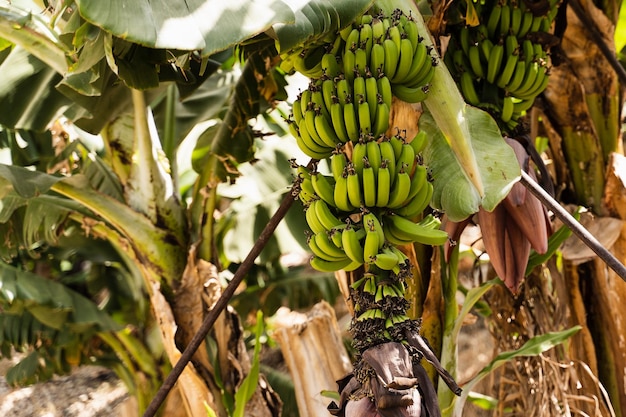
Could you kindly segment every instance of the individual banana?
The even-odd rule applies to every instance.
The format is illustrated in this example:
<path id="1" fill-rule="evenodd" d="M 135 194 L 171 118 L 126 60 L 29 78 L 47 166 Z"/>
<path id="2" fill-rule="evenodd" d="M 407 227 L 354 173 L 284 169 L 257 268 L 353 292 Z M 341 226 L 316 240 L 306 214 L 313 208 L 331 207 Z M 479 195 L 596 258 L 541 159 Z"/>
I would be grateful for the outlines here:
<path id="1" fill-rule="evenodd" d="M 518 62 L 519 55 L 518 51 L 515 51 L 511 54 L 507 55 L 507 60 L 502 70 L 499 75 L 496 83 L 498 87 L 505 89 L 509 83 L 512 79 Z"/>
<path id="2" fill-rule="evenodd" d="M 376 206 L 377 189 L 378 185 L 376 180 L 376 176 L 372 167 L 368 163 L 364 166 L 361 178 L 362 178 L 362 184 L 363 202 L 366 207 L 372 207 Z"/>
<path id="3" fill-rule="evenodd" d="M 502 61 L 504 54 L 504 46 L 499 43 L 494 45 L 490 53 L 490 57 L 488 63 L 486 76 L 486 80 L 490 83 L 494 84 L 496 77 L 499 73 Z"/>
<path id="4" fill-rule="evenodd" d="M 356 110 L 355 105 L 349 97 L 349 101 L 343 105 L 344 117 L 344 121 L 348 137 L 349 137 L 352 142 L 358 141 L 360 136 L 359 131 L 359 124 Z"/>
<path id="5" fill-rule="evenodd" d="M 337 137 L 341 143 L 345 143 L 350 141 L 346 128 L 344 117 L 344 112 L 342 104 L 338 100 L 335 96 L 332 105 L 331 103 L 330 112 L 332 126 Z"/>
<path id="6" fill-rule="evenodd" d="M 371 140 L 366 143 L 366 154 L 369 165 L 372 167 L 373 171 L 376 176 L 378 175 L 378 171 L 382 163 L 382 156 L 379 144 L 376 140 Z"/>
<path id="7" fill-rule="evenodd" d="M 315 202 L 319 200 L 313 199 L 309 205 L 305 209 L 305 218 L 309 227 L 314 234 L 323 232 L 327 230 L 321 222 L 317 216 L 314 206 Z"/>
<path id="8" fill-rule="evenodd" d="M 388 248 L 382 248 L 384 249 L 373 257 L 373 263 L 379 268 L 383 270 L 391 270 L 398 266 L 399 262 L 398 256 Z M 384 296 L 381 291 L 381 301 Z M 382 291 L 381 285 L 379 288 Z"/>
<path id="9" fill-rule="evenodd" d="M 311 174 L 311 182 L 314 190 L 317 196 L 329 205 L 333 207 L 336 207 L 334 200 L 334 188 L 329 179 L 324 175 L 316 171 Z M 331 158 L 337 157 L 334 154 Z"/>
<path id="10" fill-rule="evenodd" d="M 356 75 L 364 76 L 368 67 L 369 60 L 369 56 L 367 54 L 366 50 L 362 48 L 357 48 L 354 53 L 355 53 L 355 66 L 354 70 Z"/>
<path id="11" fill-rule="evenodd" d="M 333 197 L 335 202 L 336 207 L 340 210 L 346 212 L 350 212 L 356 208 L 350 203 L 348 195 L 347 178 L 346 173 L 337 178 L 334 189 L 334 193 Z"/>
<path id="12" fill-rule="evenodd" d="M 424 101 L 427 97 L 428 91 L 428 87 L 426 84 L 425 86 L 411 87 L 399 84 L 392 84 L 392 90 L 394 95 L 401 100 L 410 103 L 418 103 Z"/>
<path id="13" fill-rule="evenodd" d="M 364 159 L 367 158 L 367 144 L 361 138 L 353 145 L 352 158 L 352 164 L 358 175 L 362 175 L 364 164 Z"/>
<path id="14" fill-rule="evenodd" d="M 344 76 L 340 75 L 336 81 L 336 88 L 337 96 L 339 103 L 343 105 L 352 98 L 352 87 L 348 80 Z"/>
<path id="15" fill-rule="evenodd" d="M 372 133 L 372 120 L 370 112 L 370 106 L 363 96 L 359 98 L 359 102 L 357 107 L 358 113 L 359 130 L 361 135 L 367 135 Z"/>
<path id="16" fill-rule="evenodd" d="M 499 2 L 493 6 L 486 24 L 487 29 L 489 38 L 493 40 L 496 36 L 500 25 L 500 19 L 502 12 L 502 6 Z"/>
<path id="17" fill-rule="evenodd" d="M 313 255 L 322 259 L 326 261 L 338 261 L 343 260 L 347 257 L 343 252 L 339 254 L 339 256 L 332 255 L 326 252 L 321 248 L 319 246 L 316 237 L 325 235 L 326 233 L 324 230 L 323 232 L 317 233 L 307 239 L 307 244 Z"/>
<path id="18" fill-rule="evenodd" d="M 415 155 L 419 154 L 423 151 L 426 146 L 428 139 L 427 135 L 425 131 L 419 131 L 416 135 L 408 144 L 413 148 Z"/>
<path id="19" fill-rule="evenodd" d="M 400 135 L 400 130 L 398 133 L 389 138 L 389 142 L 390 142 L 394 150 L 394 154 L 396 158 L 396 160 L 400 157 L 405 141 L 404 137 Z M 397 161 L 396 164 L 397 166 Z"/>
<path id="20" fill-rule="evenodd" d="M 420 190 L 417 195 L 412 198 L 407 204 L 393 211 L 397 214 L 409 219 L 413 219 L 421 215 L 426 208 L 430 203 L 434 189 L 432 183 L 426 182 Z"/>
<path id="21" fill-rule="evenodd" d="M 374 77 L 368 69 L 365 76 L 365 87 L 366 91 L 365 98 L 368 103 L 370 112 L 370 116 L 372 120 L 375 120 L 377 112 L 377 107 L 379 99 L 378 86 L 376 78 Z"/>
<path id="22" fill-rule="evenodd" d="M 480 57 L 481 52 L 480 51 L 479 46 L 476 44 L 470 46 L 468 56 L 471 68 L 471 69 L 476 77 L 481 78 L 485 76 L 482 63 Z"/>
<path id="23" fill-rule="evenodd" d="M 427 226 L 428 222 L 432 222 L 433 216 L 429 215 L 418 224 L 400 215 L 393 214 L 385 216 L 384 221 L 384 225 L 388 226 L 391 235 L 405 242 L 409 241 L 434 246 L 442 245 L 448 240 L 448 236 L 446 232 L 432 226 L 437 223 L 432 223 Z M 392 239 L 388 240 L 393 243 Z"/>
<path id="24" fill-rule="evenodd" d="M 505 123 L 508 123 L 511 119 L 512 118 L 514 109 L 513 98 L 512 96 L 505 96 L 503 100 L 502 111 L 500 116 L 501 120 Z"/>
<path id="25" fill-rule="evenodd" d="M 326 231 L 330 230 L 335 227 L 341 225 L 343 222 L 336 216 L 332 212 L 330 208 L 326 202 L 320 199 L 313 201 L 309 207 L 309 209 L 313 208 L 315 212 L 317 218 L 322 225 Z"/>
<path id="26" fill-rule="evenodd" d="M 460 76 L 460 85 L 461 91 L 466 101 L 470 104 L 475 106 L 479 105 L 481 101 L 475 88 L 474 81 L 470 73 L 464 71 Z"/>
<path id="27" fill-rule="evenodd" d="M 344 77 L 346 81 L 350 84 L 354 81 L 356 64 L 356 55 L 354 49 L 346 49 L 342 55 L 343 71 Z"/>
<path id="28" fill-rule="evenodd" d="M 297 135 L 295 136 L 296 142 L 301 151 L 308 156 L 314 159 L 323 159 L 329 157 L 332 153 L 332 149 L 325 147 L 321 146 L 315 142 L 313 140 L 308 133 L 305 125 L 302 125 L 299 130 Z"/>
<path id="29" fill-rule="evenodd" d="M 373 44 L 373 29 L 370 23 L 365 23 L 360 27 L 359 34 L 359 43 L 361 48 L 366 52 L 366 56 L 370 57 Z M 366 66 L 368 65 L 366 62 Z"/>
<path id="30" fill-rule="evenodd" d="M 387 207 L 389 202 L 391 185 L 391 176 L 390 169 L 387 164 L 388 159 L 384 159 L 378 171 L 377 179 L 376 200 L 375 207 Z"/>
<path id="31" fill-rule="evenodd" d="M 382 247 L 383 243 L 380 237 L 379 231 L 374 228 L 377 226 L 366 226 L 366 235 L 363 246 L 363 256 L 365 263 L 372 263 L 376 256 L 379 252 Z"/>
<path id="32" fill-rule="evenodd" d="M 524 79 L 526 70 L 526 66 L 525 62 L 518 57 L 518 61 L 515 68 L 514 72 L 509 82 L 505 87 L 505 90 L 510 93 L 515 92 L 519 87 Z"/>
<path id="33" fill-rule="evenodd" d="M 521 27 L 523 14 L 522 10 L 519 6 L 511 4 L 510 6 L 511 8 L 510 31 L 511 35 L 516 37 L 519 33 Z"/>
<path id="34" fill-rule="evenodd" d="M 376 103 L 376 109 L 373 123 L 372 128 L 372 134 L 377 137 L 384 134 L 388 130 L 389 126 L 390 114 L 391 113 L 390 106 L 381 99 Z"/>
<path id="35" fill-rule="evenodd" d="M 391 38 L 388 38 L 383 41 L 384 54 L 385 52 L 384 61 L 384 74 L 391 79 L 395 76 L 397 69 L 399 58 L 399 49 Z"/>
<path id="36" fill-rule="evenodd" d="M 393 187 L 391 190 L 389 200 L 387 206 L 388 208 L 392 209 L 401 207 L 407 201 L 411 187 L 411 179 L 408 173 L 403 170 L 405 169 L 401 169 L 396 175 Z"/>
<path id="37" fill-rule="evenodd" d="M 324 77 L 321 82 L 321 87 L 320 85 L 323 101 L 323 106 L 327 113 L 329 113 L 331 105 L 333 102 L 333 98 L 336 97 L 336 84 L 333 78 L 328 77 Z"/>
<path id="38" fill-rule="evenodd" d="M 416 159 L 415 149 L 410 145 L 405 143 L 402 147 L 401 153 L 396 160 L 396 165 L 395 174 L 398 174 L 401 170 L 406 172 L 407 174 L 411 175 L 415 165 Z"/>
<path id="39" fill-rule="evenodd" d="M 353 166 L 349 164 L 347 169 L 348 173 L 347 178 L 347 192 L 349 201 L 352 206 L 356 207 L 360 207 L 362 204 L 362 193 L 360 177 L 355 170 Z"/>
<path id="40" fill-rule="evenodd" d="M 510 31 L 511 17 L 511 7 L 508 3 L 504 3 L 501 7 L 500 19 L 499 24 L 499 35 L 502 37 L 506 36 Z"/>
<path id="41" fill-rule="evenodd" d="M 341 71 L 341 67 L 340 67 L 335 54 L 329 53 L 325 53 L 322 57 L 321 63 L 324 74 L 332 80 L 333 79 L 338 76 Z"/>
<path id="42" fill-rule="evenodd" d="M 396 160 L 395 151 L 390 139 L 386 137 L 383 137 L 382 141 L 378 144 L 379 146 L 381 157 L 381 168 L 384 163 L 389 171 L 395 173 L 396 171 Z"/>
<path id="43" fill-rule="evenodd" d="M 355 263 L 347 257 L 345 259 L 336 261 L 328 261 L 320 258 L 316 256 L 313 256 L 310 261 L 310 265 L 315 269 L 321 272 L 333 272 L 341 270 L 351 271 L 357 269 L 360 265 Z"/>
<path id="44" fill-rule="evenodd" d="M 389 78 L 383 74 L 379 74 L 377 77 L 377 82 L 378 92 L 382 98 L 382 101 L 386 104 L 391 108 L 393 96 L 391 84 Z"/>
<path id="45" fill-rule="evenodd" d="M 352 225 L 348 225 L 343 231 L 341 235 L 342 241 L 342 247 L 345 253 L 353 262 L 362 264 L 364 263 L 363 252 L 363 247 L 360 241 L 355 229 Z"/>
<path id="46" fill-rule="evenodd" d="M 331 118 L 327 117 L 323 114 L 320 113 L 315 116 L 314 121 L 315 129 L 317 134 L 326 146 L 334 148 L 339 144 L 343 142 L 337 135 L 334 128 L 331 124 L 332 122 Z"/>
<path id="47" fill-rule="evenodd" d="M 340 248 L 335 245 L 329 236 L 329 231 L 324 232 L 316 234 L 311 238 L 315 240 L 315 242 L 318 248 L 324 252 L 327 256 L 336 258 L 336 260 L 342 259 L 346 257 L 346 253 Z"/>
<path id="48" fill-rule="evenodd" d="M 410 70 L 413 63 L 414 55 L 414 51 L 413 46 L 410 40 L 406 38 L 401 39 L 400 48 L 399 60 L 396 71 L 393 77 L 391 77 L 392 84 L 397 83 L 401 84 L 406 82 L 406 78 Z"/>
<path id="49" fill-rule="evenodd" d="M 335 181 L 342 176 L 347 165 L 348 161 L 347 157 L 344 151 L 340 148 L 336 148 L 330 160 L 330 164 L 331 172 Z"/>
<path id="50" fill-rule="evenodd" d="M 386 18 L 382 17 L 374 17 L 371 24 L 372 30 L 372 35 L 374 44 L 381 44 L 386 34 L 385 23 Z M 374 52 L 374 47 L 372 47 L 372 55 Z"/>

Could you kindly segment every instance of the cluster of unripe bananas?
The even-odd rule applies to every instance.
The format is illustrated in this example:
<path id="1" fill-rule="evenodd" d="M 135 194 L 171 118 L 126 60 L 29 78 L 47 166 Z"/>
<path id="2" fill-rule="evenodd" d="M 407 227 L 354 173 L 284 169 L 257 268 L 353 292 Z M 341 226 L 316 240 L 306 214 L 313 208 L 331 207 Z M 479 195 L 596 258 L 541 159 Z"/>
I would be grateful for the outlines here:
<path id="1" fill-rule="evenodd" d="M 447 234 L 439 229 L 440 221 L 431 215 L 416 223 L 412 220 L 420 215 L 429 204 L 433 191 L 426 167 L 420 163 L 419 153 L 425 142 L 425 134 L 421 133 L 408 144 L 399 134 L 389 138 L 383 135 L 377 140 L 371 136 L 354 144 L 352 151 L 352 158 L 348 158 L 341 148 L 337 148 L 330 159 L 332 175 L 325 175 L 315 170 L 311 172 L 302 166 L 298 167 L 299 198 L 305 205 L 306 219 L 312 233 L 307 240 L 313 256 L 310 264 L 319 271 L 354 270 L 364 264 L 369 269 L 391 271 L 398 275 L 404 267 L 408 268 L 408 258 L 396 247 L 416 242 L 431 245 L 439 245 L 446 242 Z"/>
<path id="2" fill-rule="evenodd" d="M 356 316 L 353 322 L 355 347 L 360 350 L 397 336 L 400 341 L 402 332 L 418 325 L 406 317 L 405 280 L 411 272 L 411 261 L 401 250 L 402 246 L 417 242 L 429 245 L 440 245 L 448 241 L 447 233 L 439 229 L 440 220 L 432 215 L 422 218 L 422 213 L 429 204 L 433 193 L 433 187 L 420 155 L 428 139 L 423 131 L 408 140 L 399 128 L 390 126 L 390 112 L 393 97 L 414 103 L 425 99 L 437 63 L 431 55 L 431 49 L 418 34 L 418 26 L 411 16 L 396 9 L 389 17 L 378 11 L 370 11 L 333 36 L 326 35 L 318 42 L 284 54 L 282 68 L 288 71 L 295 70 L 311 79 L 308 87 L 295 101 L 287 123 L 302 152 L 316 160 L 329 158 L 330 176 L 319 171 L 316 163 L 312 169 L 297 165 L 296 191 L 305 208 L 306 219 L 309 226 L 308 245 L 313 254 L 310 263 L 313 268 L 326 272 L 362 269 L 364 275 L 352 285 Z M 378 340 L 372 339 L 373 328 Z"/>
<path id="3" fill-rule="evenodd" d="M 444 59 L 448 68 L 457 82 L 467 102 L 487 110 L 499 121 L 503 130 L 510 131 L 515 128 L 518 120 L 533 104 L 537 96 L 546 88 L 549 79 L 550 61 L 546 34 L 550 29 L 557 12 L 559 0 L 547 0 L 541 3 L 546 7 L 538 7 L 525 0 L 512 0 L 496 1 L 492 0 L 483 3 L 473 2 L 480 24 L 473 26 L 467 25 L 465 20 L 455 24 L 449 24 L 448 29 L 451 36 Z"/>
<path id="4" fill-rule="evenodd" d="M 312 79 L 308 88 L 302 92 L 294 103 L 290 129 L 304 153 L 313 158 L 320 159 L 330 157 L 336 147 L 349 142 L 356 143 L 364 136 L 371 135 L 378 137 L 388 130 L 392 96 L 411 103 L 419 102 L 426 98 L 429 83 L 433 76 L 436 62 L 430 53 L 431 47 L 426 45 L 418 34 L 418 29 L 414 19 L 397 10 L 392 16 L 385 16 L 381 13 L 363 15 L 356 22 L 340 31 L 334 38 L 324 37 L 319 45 L 309 45 L 282 55 L 283 59 L 282 69 L 295 70 Z"/>

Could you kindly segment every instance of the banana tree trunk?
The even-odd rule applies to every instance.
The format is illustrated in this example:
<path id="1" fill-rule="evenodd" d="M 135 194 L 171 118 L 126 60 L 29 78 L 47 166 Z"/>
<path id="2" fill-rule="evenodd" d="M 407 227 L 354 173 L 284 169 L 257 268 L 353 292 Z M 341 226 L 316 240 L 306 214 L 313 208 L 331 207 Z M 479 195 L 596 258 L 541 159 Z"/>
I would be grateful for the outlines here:
<path id="1" fill-rule="evenodd" d="M 564 54 L 562 64 L 553 68 L 550 83 L 546 91 L 540 131 L 549 138 L 551 158 L 558 189 L 562 190 L 559 197 L 563 203 L 571 203 L 588 207 L 595 215 L 586 225 L 591 231 L 596 230 L 595 236 L 622 262 L 626 261 L 625 231 L 622 220 L 626 219 L 622 201 L 626 192 L 623 179 L 617 174 L 624 157 L 616 152 L 623 152 L 620 142 L 620 126 L 619 115 L 622 104 L 617 76 L 590 35 L 589 22 L 583 23 L 569 5 L 567 12 L 568 25 L 563 37 L 562 46 Z M 573 357 L 587 363 L 608 391 L 617 416 L 626 410 L 626 353 L 622 336 L 626 329 L 626 312 L 622 307 L 626 289 L 626 284 L 594 256 L 585 257 L 585 248 L 578 246 L 571 248 L 565 246 L 563 277 L 569 293 L 567 302 L 574 322 L 583 326 L 583 331 L 575 338 L 570 350 Z M 613 47 L 616 2 L 605 2 L 600 10 L 593 2 L 586 1 L 579 4 L 584 13 L 602 33 L 605 42 L 609 47 Z"/>

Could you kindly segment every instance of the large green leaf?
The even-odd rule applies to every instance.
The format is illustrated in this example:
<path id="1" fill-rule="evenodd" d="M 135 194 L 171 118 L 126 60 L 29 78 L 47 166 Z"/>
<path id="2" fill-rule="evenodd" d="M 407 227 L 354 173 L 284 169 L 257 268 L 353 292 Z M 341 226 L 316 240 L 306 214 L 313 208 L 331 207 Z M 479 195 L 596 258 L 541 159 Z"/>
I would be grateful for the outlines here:
<path id="1" fill-rule="evenodd" d="M 345 0 L 341 1 L 319 0 L 313 0 L 305 3 L 301 8 L 296 11 L 296 15 L 295 22 L 286 24 L 282 23 L 276 24 L 274 28 L 278 40 L 279 52 L 283 52 L 301 44 L 313 37 L 317 37 L 344 27 L 353 22 L 356 17 L 364 13 L 372 4 L 373 0 Z"/>
<path id="2" fill-rule="evenodd" d="M 203 56 L 222 50 L 264 31 L 277 22 L 293 22 L 295 3 L 278 0 L 257 0 L 252 2 L 247 0 L 222 1 L 218 0 L 138 0 L 131 1 L 121 0 L 77 0 L 77 4 L 80 13 L 85 19 L 118 37 L 142 45 L 154 48 L 185 50 L 201 50 Z"/>
<path id="3" fill-rule="evenodd" d="M 470 138 L 466 138 L 478 162 L 478 173 L 482 182 L 484 195 L 480 194 L 473 180 L 468 177 L 466 168 L 458 159 L 450 143 L 429 112 L 425 112 L 420 119 L 420 128 L 427 132 L 431 139 L 424 152 L 425 164 L 431 169 L 435 189 L 432 201 L 434 207 L 444 211 L 452 221 L 460 221 L 477 212 L 480 206 L 490 212 L 507 195 L 513 185 L 520 178 L 520 168 L 512 149 L 504 141 L 496 123 L 490 115 L 480 109 L 467 105 L 464 117 L 468 119 Z"/>
<path id="4" fill-rule="evenodd" d="M 95 326 L 99 330 L 113 330 L 118 327 L 107 314 L 100 310 L 95 303 L 76 292 L 61 284 L 32 273 L 18 269 L 8 265 L 0 263 L 0 302 L 6 306 L 16 304 L 29 311 L 40 321 L 49 326 L 58 328 L 62 325 Z M 61 322 L 58 317 L 63 317 L 68 319 Z"/>
<path id="5" fill-rule="evenodd" d="M 8 5 L 0 5 L 0 37 L 22 47 L 41 60 L 60 74 L 64 74 L 67 70 L 70 61 L 68 60 L 69 50 L 61 41 L 57 33 L 49 27 L 48 23 L 43 19 L 41 14 L 36 14 L 22 10 L 10 4 Z"/>

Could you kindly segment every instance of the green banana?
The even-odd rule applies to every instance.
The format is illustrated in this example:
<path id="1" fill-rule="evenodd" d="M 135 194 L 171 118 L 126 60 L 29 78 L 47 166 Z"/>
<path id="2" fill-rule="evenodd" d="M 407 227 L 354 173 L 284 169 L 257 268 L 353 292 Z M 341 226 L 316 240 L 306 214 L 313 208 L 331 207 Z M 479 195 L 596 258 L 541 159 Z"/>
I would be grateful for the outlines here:
<path id="1" fill-rule="evenodd" d="M 355 207 L 360 207 L 362 204 L 362 193 L 360 177 L 355 170 L 353 166 L 349 164 L 348 166 L 347 187 L 347 193 L 350 204 Z"/>
<path id="2" fill-rule="evenodd" d="M 388 38 L 383 41 L 384 54 L 385 52 L 384 61 L 384 74 L 391 79 L 394 77 L 397 69 L 399 58 L 399 49 L 394 42 L 394 41 Z"/>
<path id="3" fill-rule="evenodd" d="M 343 175 L 336 179 L 334 190 L 334 195 L 333 195 L 335 203 L 338 209 L 345 212 L 350 212 L 356 208 L 352 205 L 351 205 L 348 197 L 347 176 Z"/>
<path id="4" fill-rule="evenodd" d="M 470 63 L 471 69 L 476 77 L 481 78 L 485 76 L 482 63 L 480 59 L 480 50 L 478 45 L 471 45 L 469 48 L 468 58 Z"/>
<path id="5" fill-rule="evenodd" d="M 377 183 L 373 168 L 368 164 L 366 164 L 363 169 L 362 178 L 362 182 L 363 202 L 366 207 L 372 207 L 376 206 L 377 187 Z"/>
<path id="6" fill-rule="evenodd" d="M 502 5 L 498 3 L 498 4 L 494 5 L 491 11 L 488 19 L 486 25 L 488 33 L 489 38 L 493 39 L 496 38 L 497 31 L 499 28 L 500 19 L 502 12 Z"/>
<path id="7" fill-rule="evenodd" d="M 494 45 L 491 51 L 487 69 L 486 78 L 488 82 L 493 84 L 497 75 L 499 74 L 502 61 L 504 54 L 504 46 L 499 43 Z"/>
<path id="8" fill-rule="evenodd" d="M 472 77 L 468 72 L 463 72 L 460 77 L 460 83 L 461 91 L 466 101 L 470 104 L 475 106 L 479 105 L 481 101 L 476 90 L 474 85 L 474 81 Z"/>
<path id="9" fill-rule="evenodd" d="M 310 263 L 311 267 L 321 272 L 333 272 L 341 270 L 351 271 L 359 267 L 361 265 L 357 265 L 350 260 L 347 256 L 345 259 L 337 261 L 327 261 L 315 256 L 311 258 Z"/>
<path id="10" fill-rule="evenodd" d="M 401 169 L 396 175 L 393 187 L 391 190 L 388 204 L 387 205 L 388 208 L 393 209 L 401 207 L 407 201 L 409 194 L 411 186 L 411 179 L 408 173 Z"/>
<path id="11" fill-rule="evenodd" d="M 378 171 L 377 182 L 377 187 L 376 202 L 375 206 L 380 207 L 387 207 L 390 198 L 391 178 L 390 170 L 387 164 L 387 160 L 383 160 L 383 161 Z"/>
<path id="12" fill-rule="evenodd" d="M 391 142 L 389 138 L 383 137 L 382 141 L 378 144 L 379 146 L 381 157 L 381 168 L 383 163 L 385 164 L 389 171 L 395 173 L 396 171 L 396 160 L 395 151 Z"/>
<path id="13" fill-rule="evenodd" d="M 330 112 L 332 126 L 337 137 L 341 143 L 345 143 L 350 141 L 346 128 L 344 120 L 344 112 L 343 107 L 335 96 L 332 105 L 331 103 Z"/>
<path id="14" fill-rule="evenodd" d="M 305 209 L 305 218 L 309 227 L 314 234 L 317 233 L 324 232 L 327 230 L 323 225 L 318 217 L 314 207 L 315 202 L 319 200 L 313 199 L 309 205 Z"/>
<path id="15" fill-rule="evenodd" d="M 334 153 L 330 159 L 330 164 L 331 172 L 335 181 L 343 175 L 347 165 L 348 160 L 346 154 L 340 149 L 336 149 Z"/>
<path id="16" fill-rule="evenodd" d="M 394 213 L 400 215 L 409 219 L 413 219 L 421 215 L 426 208 L 429 204 L 432 197 L 433 191 L 433 184 L 427 181 L 415 196 L 405 205 L 399 208 L 394 210 Z"/>
<path id="17" fill-rule="evenodd" d="M 389 222 L 389 226 L 395 236 L 397 236 L 401 239 L 423 244 L 428 245 L 436 246 L 444 244 L 448 240 L 448 236 L 446 232 L 437 228 L 430 226 L 426 227 L 424 224 L 426 219 L 431 222 L 432 216 L 426 218 L 419 223 L 416 223 L 400 215 L 389 215 L 385 217 Z"/>
<path id="18" fill-rule="evenodd" d="M 361 48 L 366 52 L 366 56 L 370 56 L 373 45 L 373 29 L 371 24 L 367 23 L 362 25 L 359 31 L 359 43 Z"/>
<path id="19" fill-rule="evenodd" d="M 311 182 L 314 190 L 317 195 L 330 206 L 336 207 L 334 200 L 334 188 L 328 178 L 319 172 L 316 171 L 311 174 Z M 335 157 L 333 154 L 333 158 Z"/>
<path id="20" fill-rule="evenodd" d="M 377 83 L 378 91 L 382 98 L 382 101 L 386 104 L 391 108 L 393 95 L 392 90 L 391 84 L 389 78 L 383 74 L 382 74 L 377 77 Z"/>
<path id="21" fill-rule="evenodd" d="M 518 57 L 518 61 L 515 68 L 514 72 L 508 84 L 506 85 L 505 90 L 512 94 L 518 89 L 524 79 L 526 70 L 526 63 Z"/>
<path id="22" fill-rule="evenodd" d="M 413 62 L 414 56 L 414 51 L 413 46 L 410 40 L 406 38 L 401 39 L 399 60 L 396 72 L 391 79 L 392 83 L 397 83 L 401 84 L 406 82 L 406 78 L 411 68 Z"/>
<path id="23" fill-rule="evenodd" d="M 332 120 L 320 113 L 316 115 L 314 119 L 315 129 L 317 134 L 325 145 L 334 148 L 343 141 L 337 136 L 337 135 L 332 125 L 331 127 Z"/>
<path id="24" fill-rule="evenodd" d="M 397 175 L 401 170 L 406 172 L 410 176 L 414 168 L 416 162 L 416 158 L 415 149 L 409 144 L 405 143 L 402 147 L 400 155 L 396 160 L 396 165 L 395 174 Z"/>
<path id="25" fill-rule="evenodd" d="M 504 89 L 509 83 L 512 79 L 518 62 L 519 55 L 520 54 L 516 51 L 509 55 L 508 54 L 507 60 L 497 80 L 497 86 Z"/>
<path id="26" fill-rule="evenodd" d="M 348 137 L 349 137 L 352 142 L 358 141 L 360 136 L 359 131 L 359 124 L 356 111 L 355 110 L 355 105 L 350 98 L 350 101 L 346 102 L 343 107 L 344 117 L 344 121 Z"/>
<path id="27" fill-rule="evenodd" d="M 341 225 L 343 222 L 333 214 L 329 206 L 324 200 L 319 199 L 312 202 L 311 206 L 309 208 L 313 207 L 317 218 L 322 225 L 326 231 L 330 230 L 335 227 Z"/>
<path id="28" fill-rule="evenodd" d="M 393 94 L 401 100 L 410 103 L 418 103 L 423 101 L 427 98 L 428 90 L 428 86 L 411 87 L 399 84 L 392 84 L 392 90 Z"/>
<path id="29" fill-rule="evenodd" d="M 358 109 L 358 118 L 360 134 L 365 135 L 372 133 L 372 127 L 370 109 L 369 103 L 365 99 L 363 96 L 359 98 Z"/>
<path id="30" fill-rule="evenodd" d="M 389 126 L 390 111 L 390 107 L 381 99 L 376 105 L 376 109 L 372 131 L 373 135 L 377 137 L 384 134 L 388 130 Z"/>
<path id="31" fill-rule="evenodd" d="M 318 233 L 312 237 L 315 241 L 316 244 L 326 255 L 334 257 L 338 259 L 342 259 L 346 257 L 346 253 L 340 248 L 335 245 L 329 236 L 329 232 Z"/>
<path id="32" fill-rule="evenodd" d="M 376 140 L 371 140 L 366 143 L 366 153 L 367 159 L 369 163 L 373 169 L 373 171 L 376 176 L 378 175 L 378 171 L 381 165 L 382 161 L 382 156 L 379 144 Z"/>
<path id="33" fill-rule="evenodd" d="M 342 237 L 342 247 L 345 253 L 353 262 L 362 264 L 364 263 L 363 252 L 363 247 L 360 242 L 358 237 L 356 231 L 353 226 L 349 225 L 343 230 L 341 237 Z"/>
<path id="34" fill-rule="evenodd" d="M 513 101 L 513 97 L 511 96 L 505 96 L 503 100 L 502 111 L 500 116 L 501 120 L 505 123 L 508 123 L 511 119 L 513 115 L 514 108 Z"/>

